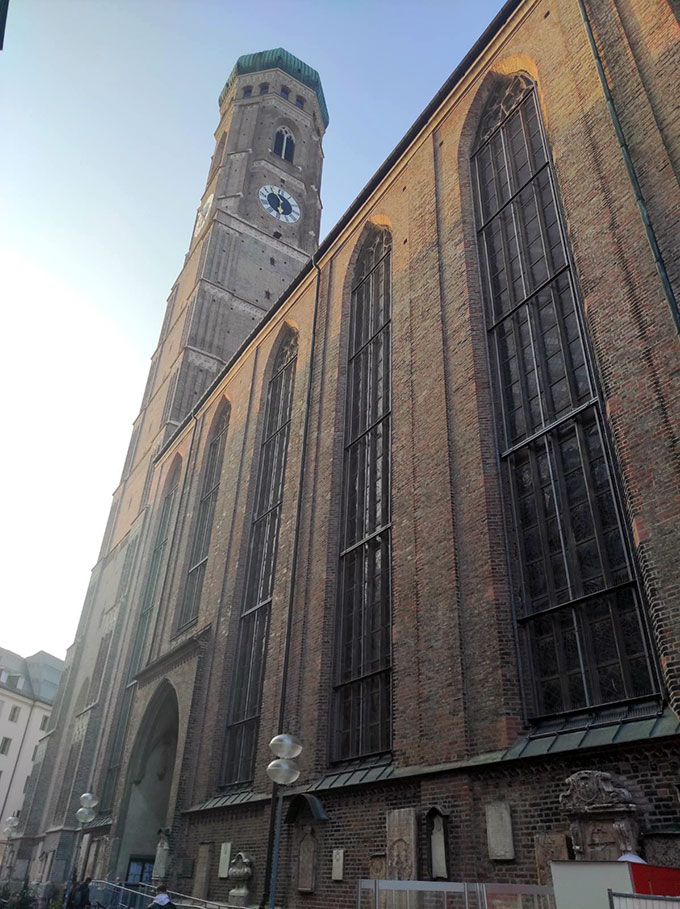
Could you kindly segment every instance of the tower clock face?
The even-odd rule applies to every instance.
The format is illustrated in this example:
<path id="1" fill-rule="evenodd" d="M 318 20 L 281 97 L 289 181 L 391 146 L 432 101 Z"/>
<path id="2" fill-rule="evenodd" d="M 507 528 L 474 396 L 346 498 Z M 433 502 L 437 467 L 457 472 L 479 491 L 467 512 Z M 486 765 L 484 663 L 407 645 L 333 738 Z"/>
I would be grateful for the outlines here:
<path id="1" fill-rule="evenodd" d="M 269 185 L 265 185 L 260 188 L 259 193 L 259 198 L 262 205 L 269 214 L 281 221 L 288 223 L 296 222 L 300 217 L 300 207 L 296 200 L 288 193 L 280 187 Z"/>

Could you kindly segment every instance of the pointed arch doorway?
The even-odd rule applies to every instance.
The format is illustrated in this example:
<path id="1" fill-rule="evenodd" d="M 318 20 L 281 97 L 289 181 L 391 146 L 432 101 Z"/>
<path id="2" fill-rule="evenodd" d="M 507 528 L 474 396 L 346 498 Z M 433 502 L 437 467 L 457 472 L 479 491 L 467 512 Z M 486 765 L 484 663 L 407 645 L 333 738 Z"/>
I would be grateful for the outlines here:
<path id="1" fill-rule="evenodd" d="M 123 821 L 116 871 L 117 878 L 124 880 L 148 877 L 153 866 L 160 831 L 168 822 L 168 811 L 176 758 L 179 714 L 177 696 L 171 684 L 165 680 L 154 695 L 140 724 L 133 749 L 126 783 L 125 814 Z"/>

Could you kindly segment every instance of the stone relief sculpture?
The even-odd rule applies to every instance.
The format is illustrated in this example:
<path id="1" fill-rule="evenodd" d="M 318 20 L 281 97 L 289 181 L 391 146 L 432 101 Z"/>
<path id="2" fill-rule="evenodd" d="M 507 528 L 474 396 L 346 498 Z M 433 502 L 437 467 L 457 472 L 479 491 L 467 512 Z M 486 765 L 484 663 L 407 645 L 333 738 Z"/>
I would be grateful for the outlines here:
<path id="1" fill-rule="evenodd" d="M 170 864 L 170 846 L 168 837 L 171 832 L 171 828 L 160 828 L 158 831 L 159 839 L 156 848 L 152 877 L 154 881 L 163 881 L 167 878 Z"/>
<path id="2" fill-rule="evenodd" d="M 637 806 L 630 792 L 616 781 L 612 774 L 602 771 L 579 771 L 566 779 L 567 789 L 560 797 L 561 808 L 568 817 L 576 860 L 616 860 L 624 853 L 638 854 L 638 826 L 636 818 Z"/>
<path id="3" fill-rule="evenodd" d="M 235 885 L 229 892 L 228 899 L 229 905 L 247 907 L 249 899 L 249 892 L 248 883 L 253 874 L 253 860 L 246 852 L 237 852 L 231 862 L 229 870 L 229 878 Z"/>

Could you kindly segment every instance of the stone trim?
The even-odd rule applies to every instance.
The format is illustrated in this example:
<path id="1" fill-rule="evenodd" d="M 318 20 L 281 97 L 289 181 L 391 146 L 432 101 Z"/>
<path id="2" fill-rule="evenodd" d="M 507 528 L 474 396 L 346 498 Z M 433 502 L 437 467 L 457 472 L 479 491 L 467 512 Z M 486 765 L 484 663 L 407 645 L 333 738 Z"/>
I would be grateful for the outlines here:
<path id="1" fill-rule="evenodd" d="M 134 678 L 140 689 L 154 681 L 162 675 L 166 675 L 180 665 L 194 658 L 207 643 L 211 627 L 210 623 L 189 638 L 139 671 Z"/>

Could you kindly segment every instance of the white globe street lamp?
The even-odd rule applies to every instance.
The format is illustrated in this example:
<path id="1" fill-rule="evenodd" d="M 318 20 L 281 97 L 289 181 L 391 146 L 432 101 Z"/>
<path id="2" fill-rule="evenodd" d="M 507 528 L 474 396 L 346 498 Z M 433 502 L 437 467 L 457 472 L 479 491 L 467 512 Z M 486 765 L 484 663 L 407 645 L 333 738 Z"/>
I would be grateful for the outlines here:
<path id="1" fill-rule="evenodd" d="M 76 817 L 81 824 L 84 825 L 91 822 L 96 816 L 96 812 L 90 808 L 82 807 L 76 811 Z"/>
<path id="2" fill-rule="evenodd" d="M 292 784 L 300 777 L 300 770 L 294 760 L 302 753 L 303 747 L 295 737 L 285 732 L 274 737 L 270 743 L 270 749 L 276 758 L 268 764 L 267 773 L 274 783 L 275 787 L 272 796 L 276 795 L 277 786 L 287 786 Z M 269 902 L 270 909 L 275 909 L 276 893 L 281 834 L 283 793 L 278 792 L 270 885 Z"/>
<path id="3" fill-rule="evenodd" d="M 274 737 L 270 743 L 270 749 L 276 757 L 286 759 L 293 759 L 299 756 L 303 750 L 303 746 L 295 737 L 289 734 L 281 734 Z"/>
<path id="4" fill-rule="evenodd" d="M 97 796 L 90 792 L 86 792 L 81 795 L 79 799 L 81 806 L 74 814 L 80 825 L 77 832 L 74 851 L 74 861 L 72 878 L 75 885 L 77 879 L 77 874 L 78 854 L 83 833 L 83 829 L 84 825 L 91 823 L 97 815 L 95 808 L 99 804 L 99 800 Z"/>
<path id="5" fill-rule="evenodd" d="M 267 773 L 272 780 L 278 785 L 290 785 L 296 781 L 300 774 L 300 770 L 292 759 L 278 758 L 269 763 L 267 769 Z"/>
<path id="6" fill-rule="evenodd" d="M 80 803 L 82 807 L 88 809 L 92 809 L 99 805 L 99 798 L 91 792 L 86 792 L 80 796 Z"/>

